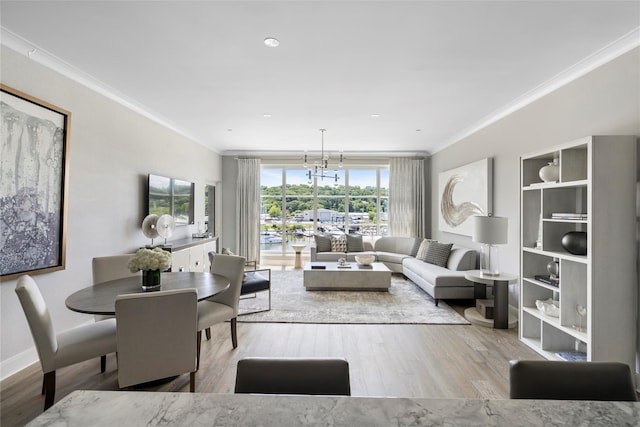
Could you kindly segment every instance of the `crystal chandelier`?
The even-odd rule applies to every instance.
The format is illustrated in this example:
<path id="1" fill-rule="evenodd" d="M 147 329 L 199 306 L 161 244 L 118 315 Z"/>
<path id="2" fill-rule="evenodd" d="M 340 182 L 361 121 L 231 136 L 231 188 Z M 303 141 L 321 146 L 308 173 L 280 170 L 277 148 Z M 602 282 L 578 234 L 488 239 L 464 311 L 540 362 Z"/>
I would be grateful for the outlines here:
<path id="1" fill-rule="evenodd" d="M 303 167 L 307 169 L 308 184 L 312 184 L 314 178 L 319 178 L 322 180 L 326 178 L 334 180 L 334 185 L 337 185 L 338 179 L 339 179 L 338 170 L 334 168 L 332 175 L 329 171 L 329 154 L 324 154 L 324 133 L 327 129 L 320 129 L 321 133 L 321 157 L 320 161 L 314 161 L 313 166 L 309 166 L 307 152 L 304 153 L 304 162 Z M 338 166 L 338 168 L 343 168 L 343 155 L 341 150 Z"/>

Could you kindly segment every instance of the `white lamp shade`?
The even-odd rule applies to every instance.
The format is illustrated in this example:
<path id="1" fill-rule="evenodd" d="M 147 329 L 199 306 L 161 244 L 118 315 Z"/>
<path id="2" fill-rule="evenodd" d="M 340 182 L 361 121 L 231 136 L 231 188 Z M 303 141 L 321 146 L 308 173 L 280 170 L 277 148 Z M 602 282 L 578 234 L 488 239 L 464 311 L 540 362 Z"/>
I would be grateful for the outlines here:
<path id="1" fill-rule="evenodd" d="M 474 216 L 474 224 L 473 241 L 476 242 L 488 244 L 507 244 L 508 226 L 508 220 L 506 217 L 484 216 Z"/>

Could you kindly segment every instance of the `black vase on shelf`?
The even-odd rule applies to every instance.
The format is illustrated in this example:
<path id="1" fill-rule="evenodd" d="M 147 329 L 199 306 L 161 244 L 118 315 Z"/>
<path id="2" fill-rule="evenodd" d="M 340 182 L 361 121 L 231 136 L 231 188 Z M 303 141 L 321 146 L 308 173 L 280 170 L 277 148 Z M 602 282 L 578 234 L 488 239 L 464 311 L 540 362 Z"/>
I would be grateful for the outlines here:
<path id="1" fill-rule="evenodd" d="M 568 252 L 575 255 L 587 255 L 587 233 L 579 231 L 571 231 L 566 233 L 562 236 L 561 243 L 562 247 Z"/>

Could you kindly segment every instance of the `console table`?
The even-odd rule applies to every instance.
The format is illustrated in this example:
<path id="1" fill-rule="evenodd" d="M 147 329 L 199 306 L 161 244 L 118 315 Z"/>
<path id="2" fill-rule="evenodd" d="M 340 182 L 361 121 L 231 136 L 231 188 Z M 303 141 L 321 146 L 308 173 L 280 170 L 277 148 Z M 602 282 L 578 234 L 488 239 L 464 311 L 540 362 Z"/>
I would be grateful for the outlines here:
<path id="1" fill-rule="evenodd" d="M 435 399 L 264 395 L 122 391 L 83 391 L 73 392 L 31 422 L 29 426 L 112 426 L 116 425 L 143 426 L 161 425 L 166 426 L 206 425 L 217 426 L 253 426 L 278 427 L 295 425 L 316 426 L 344 426 L 439 425 L 496 426 L 540 426 L 544 425 L 585 426 L 610 426 L 637 425 L 640 414 L 640 402 L 616 402 L 528 400 Z"/>

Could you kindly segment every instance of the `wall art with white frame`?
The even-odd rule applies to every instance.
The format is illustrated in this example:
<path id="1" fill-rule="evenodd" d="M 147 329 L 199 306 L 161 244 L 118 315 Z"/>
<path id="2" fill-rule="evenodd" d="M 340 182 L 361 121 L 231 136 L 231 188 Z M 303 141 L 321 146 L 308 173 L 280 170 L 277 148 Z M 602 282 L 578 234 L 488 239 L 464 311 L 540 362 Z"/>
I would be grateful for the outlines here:
<path id="1" fill-rule="evenodd" d="M 473 236 L 473 216 L 492 214 L 492 158 L 486 158 L 481 160 L 439 173 L 438 187 L 439 207 L 439 230 L 462 235 Z"/>

